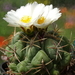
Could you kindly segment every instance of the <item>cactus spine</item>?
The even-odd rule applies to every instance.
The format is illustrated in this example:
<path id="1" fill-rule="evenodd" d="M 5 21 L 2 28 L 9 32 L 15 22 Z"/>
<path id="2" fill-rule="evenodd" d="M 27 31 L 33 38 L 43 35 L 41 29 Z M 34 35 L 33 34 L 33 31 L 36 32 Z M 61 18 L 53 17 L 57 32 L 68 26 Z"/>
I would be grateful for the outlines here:
<path id="1" fill-rule="evenodd" d="M 8 57 L 8 75 L 11 72 L 12 75 L 60 75 L 60 74 L 65 67 L 70 63 L 71 57 L 70 53 L 68 52 L 71 50 L 71 46 L 67 38 L 65 37 L 60 36 L 57 32 L 53 30 L 54 31 L 46 32 L 42 30 L 44 32 L 40 33 L 42 32 L 35 33 L 35 35 L 29 36 L 27 35 L 23 32 L 19 32 L 15 34 L 15 37 L 14 35 L 10 43 L 6 48 L 5 50 L 6 50 L 4 54 Z"/>

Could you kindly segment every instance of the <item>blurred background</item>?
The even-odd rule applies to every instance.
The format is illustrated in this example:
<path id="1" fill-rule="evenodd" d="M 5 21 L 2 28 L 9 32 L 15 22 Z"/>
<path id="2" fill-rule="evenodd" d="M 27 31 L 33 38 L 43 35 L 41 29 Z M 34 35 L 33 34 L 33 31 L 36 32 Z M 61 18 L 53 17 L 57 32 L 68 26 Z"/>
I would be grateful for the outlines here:
<path id="1" fill-rule="evenodd" d="M 59 19 L 53 24 L 56 25 L 57 25 L 60 30 L 62 35 L 63 35 L 69 39 L 71 43 L 74 41 L 75 37 L 75 0 L 0 0 L 0 47 L 4 47 L 8 42 L 9 41 L 4 41 L 9 37 L 11 37 L 14 31 L 14 28 L 7 25 L 9 24 L 3 20 L 3 18 L 7 12 L 11 10 L 11 9 L 15 10 L 21 6 L 25 5 L 29 2 L 32 2 L 37 1 L 39 3 L 44 3 L 45 5 L 48 4 L 52 4 L 55 6 L 53 7 L 57 7 L 61 10 L 62 14 L 63 15 L 59 18 L 61 19 Z M 0 53 L 0 57 L 2 55 L 1 51 Z M 17 28 L 17 32 L 19 30 L 21 30 Z M 1 60 L 0 60 L 1 63 L 3 61 Z"/>

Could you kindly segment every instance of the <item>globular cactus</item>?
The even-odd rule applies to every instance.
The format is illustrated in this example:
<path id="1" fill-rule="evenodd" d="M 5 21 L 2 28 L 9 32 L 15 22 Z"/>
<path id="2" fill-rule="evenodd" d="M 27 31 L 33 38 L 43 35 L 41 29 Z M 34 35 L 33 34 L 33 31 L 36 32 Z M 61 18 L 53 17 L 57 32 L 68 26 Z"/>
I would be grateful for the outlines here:
<path id="1" fill-rule="evenodd" d="M 53 31 L 49 31 L 51 32 L 46 32 L 41 38 L 41 34 L 39 33 L 37 33 L 33 36 L 29 36 L 27 35 L 23 32 L 19 32 L 14 35 L 10 43 L 6 48 L 5 54 L 8 58 L 8 66 L 9 70 L 6 72 L 10 72 L 9 73 L 11 72 L 14 75 L 60 75 L 60 74 L 66 66 L 70 63 L 71 57 L 70 53 L 69 53 L 71 49 L 71 46 L 67 38 L 65 37 L 60 36 L 57 32 Z"/>
<path id="2" fill-rule="evenodd" d="M 57 29 L 51 30 L 48 31 L 49 25 L 56 21 L 61 15 L 60 10 L 57 8 L 53 8 L 53 5 L 45 5 L 41 3 L 39 4 L 36 2 L 32 2 L 34 3 L 29 3 L 25 6 L 22 6 L 18 9 L 16 11 L 12 10 L 7 13 L 3 19 L 8 22 L 10 26 L 17 27 L 21 28 L 23 31 L 19 32 L 16 33 L 11 40 L 9 44 L 5 49 L 2 50 L 6 51 L 3 53 L 7 56 L 8 64 L 7 74 L 10 75 L 61 75 L 61 72 L 65 69 L 67 65 L 69 65 L 71 59 L 71 55 L 70 53 L 71 49 L 71 45 L 69 41 L 66 37 L 59 35 Z"/>

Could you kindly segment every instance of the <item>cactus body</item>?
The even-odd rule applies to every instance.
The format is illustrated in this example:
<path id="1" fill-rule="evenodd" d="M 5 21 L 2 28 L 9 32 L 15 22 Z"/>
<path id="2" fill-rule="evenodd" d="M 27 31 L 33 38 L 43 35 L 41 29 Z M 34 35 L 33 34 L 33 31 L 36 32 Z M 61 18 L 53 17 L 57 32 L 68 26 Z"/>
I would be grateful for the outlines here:
<path id="1" fill-rule="evenodd" d="M 45 36 L 41 38 L 43 39 L 40 39 L 40 34 L 38 34 L 36 38 L 36 36 L 28 36 L 22 32 L 20 32 L 14 36 L 12 40 L 11 41 L 11 42 L 6 48 L 7 51 L 5 53 L 9 59 L 9 63 L 8 67 L 11 69 L 8 71 L 12 70 L 13 72 L 13 74 L 18 75 L 51 75 L 49 74 L 54 75 L 60 75 L 61 71 L 69 64 L 71 59 L 71 55 L 70 55 L 69 51 L 71 47 L 69 42 L 66 38 L 65 40 L 65 37 L 61 37 L 61 36 L 57 34 L 59 33 L 54 33 L 54 31 L 51 31 L 44 35 Z"/>

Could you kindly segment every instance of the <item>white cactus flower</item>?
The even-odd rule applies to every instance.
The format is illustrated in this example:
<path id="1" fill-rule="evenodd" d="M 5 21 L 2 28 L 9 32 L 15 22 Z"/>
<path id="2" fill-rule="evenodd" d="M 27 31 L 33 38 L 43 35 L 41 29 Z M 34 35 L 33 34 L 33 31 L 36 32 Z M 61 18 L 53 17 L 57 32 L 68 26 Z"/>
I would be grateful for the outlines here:
<path id="1" fill-rule="evenodd" d="M 8 22 L 10 26 L 17 27 L 21 27 L 25 29 L 30 29 L 30 26 L 34 26 L 38 28 L 42 28 L 40 29 L 48 27 L 48 25 L 52 23 L 58 19 L 61 15 L 60 10 L 58 8 L 54 8 L 54 10 L 52 5 L 46 5 L 46 6 L 43 4 L 42 3 L 38 4 L 37 2 L 32 2 L 34 3 L 29 3 L 25 6 L 22 6 L 18 9 L 16 11 L 12 10 L 8 12 L 7 13 L 3 19 Z"/>
<path id="2" fill-rule="evenodd" d="M 58 8 L 54 8 L 53 10 L 53 5 L 46 5 L 44 8 L 43 14 L 40 16 L 38 18 L 35 22 L 34 25 L 35 26 L 38 28 L 45 28 L 49 26 L 47 25 L 49 25 L 57 20 L 61 15 L 60 10 Z"/>
<path id="3" fill-rule="evenodd" d="M 38 17 L 39 16 L 41 15 L 45 6 L 45 5 L 41 3 L 42 4 L 39 4 L 36 2 L 32 3 L 28 3 L 26 6 L 22 6 L 18 9 L 16 11 L 12 10 L 8 12 L 7 13 L 3 19 L 8 22 L 10 26 L 17 27 L 25 27 L 23 28 L 27 27 L 27 28 L 32 25 L 33 25 L 33 24 Z"/>

